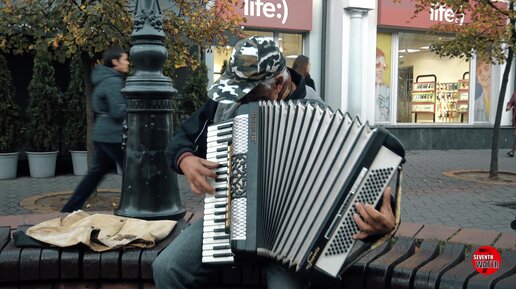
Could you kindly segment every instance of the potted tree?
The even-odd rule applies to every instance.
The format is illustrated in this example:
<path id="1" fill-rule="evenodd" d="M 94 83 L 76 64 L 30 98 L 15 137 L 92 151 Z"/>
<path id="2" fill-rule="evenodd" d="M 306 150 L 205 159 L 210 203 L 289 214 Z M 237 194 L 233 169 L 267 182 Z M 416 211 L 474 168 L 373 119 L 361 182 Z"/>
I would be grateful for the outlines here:
<path id="1" fill-rule="evenodd" d="M 16 177 L 19 151 L 17 151 L 19 142 L 19 134 L 20 124 L 17 105 L 13 102 L 14 90 L 11 80 L 11 74 L 5 58 L 0 53 L 0 136 L 0 179 L 10 179 Z"/>
<path id="2" fill-rule="evenodd" d="M 56 110 L 58 106 L 58 95 L 59 91 L 56 85 L 54 77 L 54 70 L 49 53 L 45 49 L 37 51 L 35 56 L 32 79 L 28 87 L 29 99 L 28 114 L 29 120 L 26 131 L 27 146 L 30 150 L 27 153 L 29 164 L 30 176 L 40 178 L 54 176 L 57 156 L 58 152 L 56 146 L 58 139 L 58 125 L 56 119 Z"/>
<path id="3" fill-rule="evenodd" d="M 65 101 L 66 123 L 64 127 L 64 141 L 71 154 L 74 175 L 85 175 L 88 169 L 87 158 L 87 142 L 86 135 L 87 131 L 86 100 L 84 86 L 82 62 L 79 53 L 72 58 L 70 65 L 70 80 L 65 95 Z"/>

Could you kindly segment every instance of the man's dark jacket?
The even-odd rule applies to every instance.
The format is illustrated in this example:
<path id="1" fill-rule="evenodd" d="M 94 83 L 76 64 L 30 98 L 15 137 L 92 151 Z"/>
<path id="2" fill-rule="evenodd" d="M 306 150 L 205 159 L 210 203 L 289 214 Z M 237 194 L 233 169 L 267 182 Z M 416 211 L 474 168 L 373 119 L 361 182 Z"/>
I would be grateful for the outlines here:
<path id="1" fill-rule="evenodd" d="M 206 155 L 207 127 L 212 124 L 219 103 L 209 99 L 206 103 L 183 122 L 180 128 L 176 129 L 174 134 L 166 149 L 166 156 L 170 166 L 177 172 L 181 174 L 183 173 L 177 164 L 179 157 L 184 153 L 189 152 L 204 159 Z M 296 88 L 292 94 L 286 100 L 295 100 L 304 99 L 307 95 L 307 88 L 303 77 L 293 70 L 289 68 L 292 81 L 296 84 Z M 316 93 L 309 87 L 310 93 Z M 314 98 L 312 94 L 312 99 L 321 99 L 319 98 Z"/>

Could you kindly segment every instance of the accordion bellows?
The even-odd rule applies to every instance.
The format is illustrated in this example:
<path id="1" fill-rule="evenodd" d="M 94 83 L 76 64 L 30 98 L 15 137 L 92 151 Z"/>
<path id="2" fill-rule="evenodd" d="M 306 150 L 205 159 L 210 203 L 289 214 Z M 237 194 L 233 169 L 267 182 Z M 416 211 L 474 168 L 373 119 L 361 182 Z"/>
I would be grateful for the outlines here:
<path id="1" fill-rule="evenodd" d="M 351 239 L 359 230 L 353 218 L 356 202 L 377 206 L 385 189 L 399 170 L 404 159 L 404 148 L 396 138 L 383 128 L 372 128 L 347 114 L 313 103 L 281 101 L 252 103 L 240 106 L 236 118 L 226 122 L 212 125 L 208 130 L 208 159 L 219 162 L 222 166 L 217 170 L 218 178 L 213 183 L 217 192 L 205 198 L 203 257 L 204 263 L 231 262 L 236 258 L 257 255 L 273 259 L 299 271 L 316 269 L 328 275 L 336 277 L 363 252 L 368 248 L 368 244 Z"/>

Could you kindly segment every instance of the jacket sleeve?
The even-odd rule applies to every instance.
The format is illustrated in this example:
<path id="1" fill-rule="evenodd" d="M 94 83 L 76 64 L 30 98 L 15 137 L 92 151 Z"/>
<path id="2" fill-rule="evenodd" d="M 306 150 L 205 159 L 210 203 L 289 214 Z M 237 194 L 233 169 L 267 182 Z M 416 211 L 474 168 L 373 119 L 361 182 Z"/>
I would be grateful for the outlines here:
<path id="1" fill-rule="evenodd" d="M 124 97 L 121 92 L 123 85 L 123 81 L 121 77 L 112 77 L 110 81 L 110 85 L 105 88 L 110 91 L 104 91 L 108 102 L 108 107 L 110 116 L 115 119 L 121 120 L 125 118 L 126 114 L 126 101 Z"/>
<path id="2" fill-rule="evenodd" d="M 189 152 L 199 157 L 205 157 L 205 153 L 204 150 L 199 150 L 200 142 L 206 142 L 207 131 L 207 127 L 212 123 L 218 103 L 209 99 L 205 104 L 184 121 L 179 128 L 176 129 L 173 136 L 166 147 L 165 154 L 170 167 L 180 174 L 184 174 L 178 166 L 178 160 L 183 153 Z"/>

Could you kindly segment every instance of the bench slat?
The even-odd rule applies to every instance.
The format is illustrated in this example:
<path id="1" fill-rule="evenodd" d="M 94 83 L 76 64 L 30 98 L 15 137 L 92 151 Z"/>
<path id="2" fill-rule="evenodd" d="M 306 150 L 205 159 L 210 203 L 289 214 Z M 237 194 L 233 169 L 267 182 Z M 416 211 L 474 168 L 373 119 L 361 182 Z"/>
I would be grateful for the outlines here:
<path id="1" fill-rule="evenodd" d="M 20 281 L 27 281 L 40 280 L 40 268 L 41 248 L 23 248 L 20 255 Z"/>
<path id="2" fill-rule="evenodd" d="M 73 249 L 69 248 L 66 248 L 62 250 L 60 258 L 60 279 L 66 280 L 75 279 L 79 279 L 81 276 L 81 262 L 80 262 L 82 255 L 82 250 Z"/>
<path id="3" fill-rule="evenodd" d="M 82 273 L 83 279 L 88 280 L 97 280 L 101 279 L 101 253 L 89 250 L 84 252 L 83 256 L 82 267 Z"/>
<path id="4" fill-rule="evenodd" d="M 121 262 L 121 278 L 125 280 L 136 280 L 141 278 L 140 273 L 140 258 L 143 250 L 139 248 L 134 249 L 130 249 L 126 250 L 122 253 Z"/>
<path id="5" fill-rule="evenodd" d="M 435 240 L 424 240 L 418 250 L 416 250 L 415 254 L 399 264 L 393 269 L 391 281 L 391 288 L 407 289 L 412 288 L 417 270 L 429 262 L 437 256 L 438 256 L 439 252 L 438 242 Z"/>
<path id="6" fill-rule="evenodd" d="M 342 276 L 344 288 L 349 288 L 360 289 L 364 288 L 365 282 L 365 278 L 366 270 L 369 264 L 373 261 L 387 252 L 390 248 L 392 242 L 386 241 L 378 247 L 370 251 L 363 256 L 352 265 Z"/>
<path id="7" fill-rule="evenodd" d="M 10 241 L 11 237 L 11 228 L 8 226 L 1 226 L 0 229 L 0 251 L 3 249 L 6 244 Z"/>
<path id="8" fill-rule="evenodd" d="M 367 268 L 365 280 L 365 288 L 382 289 L 389 287 L 392 271 L 395 266 L 414 254 L 416 244 L 415 239 L 411 238 L 399 237 L 396 241 L 391 250 L 384 255 L 373 261 Z"/>
<path id="9" fill-rule="evenodd" d="M 441 254 L 437 257 L 419 269 L 416 274 L 414 282 L 414 288 L 438 288 L 439 283 L 441 275 L 449 269 L 463 261 L 465 257 L 465 245 L 463 244 L 449 242 L 445 244 L 445 246 Z"/>
<path id="10" fill-rule="evenodd" d="M 441 277 L 441 280 L 439 285 L 439 289 L 451 289 L 462 288 L 468 281 L 472 277 L 478 273 L 473 266 L 471 260 L 471 255 L 463 261 L 444 273 Z M 479 246 L 475 246 L 477 247 L 473 247 L 471 252 L 475 252 Z"/>
<path id="11" fill-rule="evenodd" d="M 60 275 L 60 268 L 59 264 L 60 254 L 60 250 L 56 248 L 45 248 L 41 250 L 40 263 L 39 261 L 40 269 L 40 276 L 41 280 L 58 280 Z"/>
<path id="12" fill-rule="evenodd" d="M 3 249 L 0 253 L 0 282 L 15 282 L 19 281 L 20 256 L 21 252 L 21 248 L 16 247 L 13 239 L 9 239 L 9 240 L 5 245 Z"/>
<path id="13" fill-rule="evenodd" d="M 120 278 L 120 260 L 121 254 L 119 250 L 114 251 L 107 251 L 101 253 L 101 275 L 102 279 L 109 280 L 115 280 Z"/>
<path id="14" fill-rule="evenodd" d="M 498 281 L 495 285 L 493 289 L 512 289 L 516 288 L 516 273 L 514 273 L 508 277 L 502 279 Z"/>

